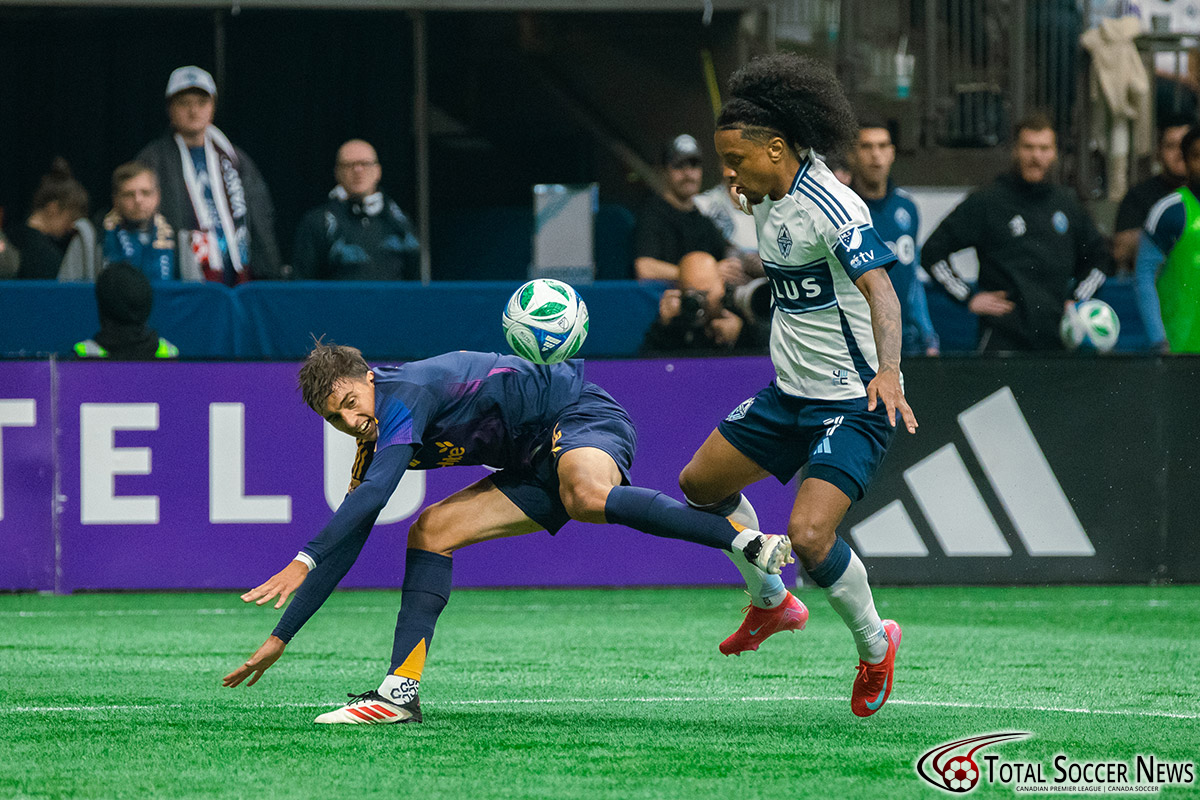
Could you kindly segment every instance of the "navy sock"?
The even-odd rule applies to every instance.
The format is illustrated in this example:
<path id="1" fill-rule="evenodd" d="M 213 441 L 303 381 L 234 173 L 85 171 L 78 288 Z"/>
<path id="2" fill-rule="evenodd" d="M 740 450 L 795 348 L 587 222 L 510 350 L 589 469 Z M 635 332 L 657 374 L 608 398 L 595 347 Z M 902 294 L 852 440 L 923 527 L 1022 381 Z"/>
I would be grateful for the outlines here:
<path id="1" fill-rule="evenodd" d="M 609 523 L 622 524 L 652 535 L 683 540 L 727 551 L 733 551 L 733 543 L 739 532 L 726 518 L 690 507 L 654 490 L 639 487 L 619 486 L 611 490 L 606 501 L 605 516 Z"/>
<path id="2" fill-rule="evenodd" d="M 824 560 L 814 568 L 806 570 L 816 585 L 823 588 L 827 588 L 833 585 L 845 572 L 850 562 L 852 552 L 848 545 L 839 535 L 830 551 Z"/>
<path id="3" fill-rule="evenodd" d="M 405 574 L 402 589 L 402 604 L 398 615 L 389 675 L 397 675 L 419 681 L 438 616 L 446 605 L 451 590 L 452 558 L 423 550 L 409 549 L 406 554 Z"/>

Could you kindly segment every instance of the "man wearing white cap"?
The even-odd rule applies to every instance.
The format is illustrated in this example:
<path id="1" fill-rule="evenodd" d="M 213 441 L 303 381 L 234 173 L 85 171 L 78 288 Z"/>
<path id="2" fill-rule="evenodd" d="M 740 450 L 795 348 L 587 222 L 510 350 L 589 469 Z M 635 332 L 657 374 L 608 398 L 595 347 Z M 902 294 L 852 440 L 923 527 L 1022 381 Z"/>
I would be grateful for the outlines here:
<path id="1" fill-rule="evenodd" d="M 190 236 L 192 251 L 207 280 L 233 286 L 254 278 L 279 278 L 280 262 L 274 227 L 274 210 L 270 195 L 258 169 L 242 149 L 235 147 L 213 123 L 217 89 L 211 73 L 192 65 L 173 70 L 166 87 L 167 109 L 172 131 L 147 145 L 136 158 L 154 168 L 160 180 L 162 213 L 182 238 Z"/>

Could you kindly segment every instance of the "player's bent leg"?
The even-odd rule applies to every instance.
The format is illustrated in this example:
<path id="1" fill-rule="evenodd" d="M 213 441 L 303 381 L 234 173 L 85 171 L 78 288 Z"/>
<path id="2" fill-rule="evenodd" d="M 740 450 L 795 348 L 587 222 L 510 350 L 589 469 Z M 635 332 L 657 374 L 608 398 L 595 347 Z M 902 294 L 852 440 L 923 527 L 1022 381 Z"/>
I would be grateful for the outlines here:
<path id="1" fill-rule="evenodd" d="M 900 627 L 893 621 L 881 620 L 875 606 L 864 565 L 847 543 L 835 533 L 852 500 L 843 489 L 826 480 L 810 477 L 803 482 L 797 496 L 789 526 L 789 534 L 800 560 L 813 582 L 825 591 L 830 604 L 843 620 L 852 633 L 860 659 L 852 691 L 851 708 L 857 716 L 868 716 L 880 709 L 891 693 L 895 656 L 900 640 Z"/>
<path id="2" fill-rule="evenodd" d="M 790 544 L 784 536 L 765 534 L 733 524 L 728 520 L 698 511 L 655 490 L 621 485 L 623 475 L 610 455 L 597 448 L 579 447 L 563 453 L 558 462 L 560 496 L 569 515 L 574 519 L 590 522 L 622 524 L 652 535 L 683 540 L 728 551 L 769 573 L 777 574 L 790 559 Z"/>
<path id="3" fill-rule="evenodd" d="M 693 456 L 679 476 L 679 484 L 689 502 L 701 506 L 718 503 L 740 492 L 747 486 L 769 476 L 770 473 L 733 446 L 718 430 L 714 430 Z"/>
<path id="4" fill-rule="evenodd" d="M 319 716 L 315 721 L 321 724 L 389 724 L 401 722 L 420 722 L 419 685 L 438 617 L 448 601 L 451 588 L 451 553 L 472 543 L 533 532 L 542 527 L 529 518 L 497 488 L 490 478 L 484 479 L 427 508 L 410 529 L 400 611 L 397 618 L 391 665 L 379 688 L 351 698 L 343 707 Z"/>
<path id="5" fill-rule="evenodd" d="M 580 521 L 599 524 L 606 524 L 605 507 L 610 490 L 622 484 L 623 477 L 620 469 L 610 453 L 595 447 L 577 447 L 563 453 L 557 463 L 560 499 L 571 518 Z"/>
<path id="6" fill-rule="evenodd" d="M 543 529 L 540 524 L 531 519 L 502 492 L 488 476 L 426 508 L 409 529 L 408 547 L 448 556 L 457 550 L 478 542 L 532 533 Z"/>
<path id="7" fill-rule="evenodd" d="M 680 474 L 679 484 L 692 507 L 729 518 L 733 523 L 758 528 L 757 515 L 740 490 L 768 476 L 769 472 L 732 445 L 718 430 L 714 430 Z M 745 560 L 730 556 L 731 560 L 742 575 L 751 604 L 742 611 L 747 614 L 739 628 L 719 645 L 720 652 L 729 655 L 756 650 L 766 638 L 781 631 L 802 629 L 808 620 L 808 611 L 801 602 L 790 593 L 777 575 L 766 574 Z"/>

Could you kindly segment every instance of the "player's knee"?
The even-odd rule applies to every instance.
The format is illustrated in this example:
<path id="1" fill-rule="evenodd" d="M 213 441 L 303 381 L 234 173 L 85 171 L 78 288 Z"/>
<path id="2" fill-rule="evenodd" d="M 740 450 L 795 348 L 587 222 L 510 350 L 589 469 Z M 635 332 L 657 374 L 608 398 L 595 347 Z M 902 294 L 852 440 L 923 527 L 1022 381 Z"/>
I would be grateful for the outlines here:
<path id="1" fill-rule="evenodd" d="M 706 484 L 699 470 L 693 466 L 695 462 L 689 462 L 683 469 L 678 478 L 678 484 L 685 497 L 691 502 L 698 505 L 705 505 L 717 502 L 723 498 L 717 497 L 711 497 L 712 492 Z"/>
<path id="2" fill-rule="evenodd" d="M 604 511 L 608 493 L 612 487 L 593 481 L 584 481 L 560 485 L 560 497 L 567 512 L 572 519 L 588 522 L 605 522 Z"/>
<path id="3" fill-rule="evenodd" d="M 437 553 L 444 553 L 451 548 L 451 543 L 447 541 L 444 532 L 439 533 L 439 527 L 436 523 L 438 508 L 436 504 L 424 510 L 409 528 L 408 535 L 408 548 L 417 549 Z"/>
<path id="4" fill-rule="evenodd" d="M 794 550 L 806 568 L 812 567 L 820 563 L 828 552 L 836 536 L 836 531 L 809 519 L 791 520 L 788 529 L 788 534 Z"/>

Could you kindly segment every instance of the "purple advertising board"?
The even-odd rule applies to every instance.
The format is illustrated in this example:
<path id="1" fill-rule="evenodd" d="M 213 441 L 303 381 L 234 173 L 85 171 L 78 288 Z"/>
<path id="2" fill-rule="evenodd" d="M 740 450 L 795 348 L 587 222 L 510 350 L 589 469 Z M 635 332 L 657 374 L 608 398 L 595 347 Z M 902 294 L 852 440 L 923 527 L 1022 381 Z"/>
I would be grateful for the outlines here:
<path id="1" fill-rule="evenodd" d="M 0 362 L 0 549 L 0 591 L 56 590 L 245 589 L 276 573 L 327 522 L 344 496 L 355 451 L 353 439 L 338 433 L 304 406 L 295 387 L 296 364 Z M 840 531 L 864 557 L 873 580 L 885 583 L 1141 582 L 1160 579 L 1195 580 L 1198 572 L 1191 516 L 1172 507 L 1196 497 L 1200 430 L 1184 399 L 1195 395 L 1200 361 L 1104 358 L 1090 361 L 917 359 L 908 366 L 909 396 L 923 423 L 920 436 L 899 435 L 865 499 L 852 507 Z M 460 587 L 737 584 L 740 577 L 720 552 L 679 541 L 652 537 L 625 528 L 571 522 L 554 538 L 542 533 L 482 543 L 455 554 L 455 584 Z M 772 379 L 767 358 L 594 361 L 586 372 L 627 408 L 640 433 L 632 480 L 681 499 L 676 477 L 719 420 Z M 483 467 L 457 467 L 405 474 L 344 586 L 397 587 L 402 581 L 407 528 L 422 509 L 488 474 Z M 779 530 L 790 514 L 795 489 L 768 478 L 748 490 L 766 530 Z M 1061 402 L 1063 385 L 1072 396 L 1104 395 L 1106 403 L 1090 417 Z M 1134 431 L 1112 420 L 1143 420 Z"/>
<path id="2" fill-rule="evenodd" d="M 345 490 L 354 440 L 337 433 L 303 405 L 296 389 L 294 364 L 164 364 L 73 363 L 60 365 L 59 392 L 61 488 L 61 589 L 237 588 L 257 585 L 283 566 L 328 521 Z M 455 555 L 455 584 L 461 586 L 617 585 L 735 583 L 739 576 L 721 553 L 674 540 L 660 539 L 619 527 L 571 523 L 552 540 L 544 533 L 476 545 Z M 676 481 L 680 469 L 723 415 L 771 378 L 766 359 L 589 363 L 587 376 L 607 389 L 627 407 L 639 430 L 639 451 L 633 472 L 635 482 L 680 497 Z M 407 527 L 422 508 L 488 474 L 485 469 L 463 467 L 408 474 L 343 586 L 396 587 L 402 578 Z M 760 512 L 784 520 L 790 504 L 789 491 L 777 485 L 755 496 Z"/>
<path id="3" fill-rule="evenodd" d="M 25 590 L 51 590 L 55 588 L 55 540 L 53 510 L 54 492 L 54 454 L 52 409 L 52 364 L 48 362 L 19 362 L 4 364 L 0 384 L 0 554 L 0 591 Z"/>

